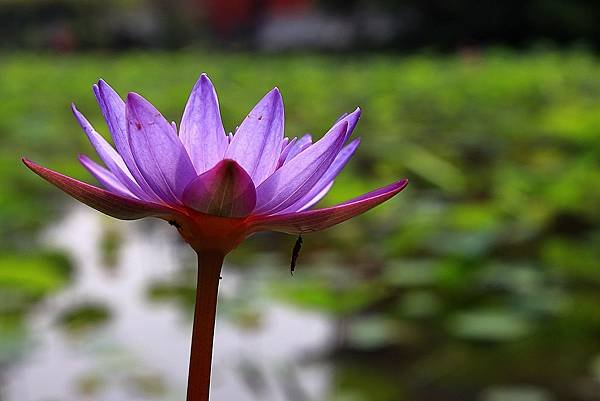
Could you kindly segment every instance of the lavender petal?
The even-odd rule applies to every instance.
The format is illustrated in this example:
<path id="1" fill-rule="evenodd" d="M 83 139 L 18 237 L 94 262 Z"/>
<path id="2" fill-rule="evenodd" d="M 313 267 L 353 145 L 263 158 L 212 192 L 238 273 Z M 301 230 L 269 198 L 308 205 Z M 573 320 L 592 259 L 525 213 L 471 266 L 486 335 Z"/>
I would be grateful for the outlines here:
<path id="1" fill-rule="evenodd" d="M 136 163 L 140 171 L 155 193 L 161 197 L 165 202 L 179 204 L 186 186 L 196 177 L 195 170 L 181 141 L 165 118 L 145 99 L 136 93 L 128 93 L 126 105 L 126 114 L 128 125 L 129 142 Z"/>
<path id="2" fill-rule="evenodd" d="M 248 173 L 252 178 L 255 185 L 259 185 L 276 169 L 283 139 L 284 119 L 284 113 L 283 102 L 279 90 L 275 88 L 263 97 L 243 121 L 236 132 L 225 154 L 225 158 L 236 160 Z"/>
<path id="3" fill-rule="evenodd" d="M 329 168 L 312 188 L 300 199 L 292 205 L 278 213 L 289 213 L 289 212 L 306 210 L 315 204 L 325 196 L 333 184 L 335 179 L 354 154 L 360 143 L 360 139 L 357 138 L 344 147 L 337 155 Z"/>
<path id="4" fill-rule="evenodd" d="M 116 149 L 136 182 L 140 187 L 145 195 L 142 197 L 151 200 L 156 201 L 160 200 L 145 180 L 134 160 L 129 141 L 127 127 L 125 103 L 121 97 L 103 80 L 99 80 L 97 84 L 93 87 L 95 95 L 99 104 L 112 137 Z"/>
<path id="5" fill-rule="evenodd" d="M 118 180 L 114 174 L 84 155 L 79 155 L 79 161 L 98 181 L 106 190 L 119 195 L 137 199 L 139 199 L 134 195 Z"/>
<path id="6" fill-rule="evenodd" d="M 257 203 L 256 212 L 272 214 L 285 209 L 299 200 L 313 187 L 327 170 L 341 149 L 346 135 L 348 123 L 337 124 L 321 139 L 285 164 L 266 180 L 257 188 Z"/>
<path id="7" fill-rule="evenodd" d="M 149 200 L 148 195 L 142 190 L 133 177 L 124 162 L 121 156 L 114 149 L 92 126 L 89 122 L 77 109 L 73 104 L 72 111 L 78 122 L 84 131 L 90 142 L 103 162 L 114 175 L 128 190 L 139 198 Z"/>
<path id="8" fill-rule="evenodd" d="M 193 88 L 185 109 L 180 126 L 180 137 L 183 144 L 188 153 L 197 173 L 200 174 L 210 169 L 222 159 L 227 148 L 228 140 L 221 119 L 216 91 L 206 74 L 202 74 Z"/>

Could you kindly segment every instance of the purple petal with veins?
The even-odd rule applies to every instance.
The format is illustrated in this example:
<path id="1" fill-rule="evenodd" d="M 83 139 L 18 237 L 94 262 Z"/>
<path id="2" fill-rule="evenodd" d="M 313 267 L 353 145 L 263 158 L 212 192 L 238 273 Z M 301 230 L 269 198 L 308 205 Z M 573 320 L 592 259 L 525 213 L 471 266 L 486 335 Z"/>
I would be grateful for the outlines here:
<path id="1" fill-rule="evenodd" d="M 285 163 L 294 158 L 298 154 L 307 148 L 312 144 L 312 136 L 309 134 L 305 134 L 295 142 L 295 144 L 291 147 L 286 156 L 284 163 Z"/>
<path id="2" fill-rule="evenodd" d="M 243 121 L 236 132 L 231 143 L 226 151 L 225 158 L 233 159 L 248 172 L 257 186 L 275 171 L 281 149 L 281 144 L 283 140 L 284 118 L 283 102 L 279 90 L 275 88 L 263 97 Z"/>
<path id="3" fill-rule="evenodd" d="M 80 113 L 74 105 L 72 105 L 72 111 L 74 115 L 86 134 L 90 142 L 103 162 L 117 179 L 132 193 L 139 198 L 149 200 L 148 196 L 140 187 L 134 179 L 122 158 L 106 140 L 97 132 L 94 129 L 87 119 Z"/>
<path id="4" fill-rule="evenodd" d="M 137 199 L 137 197 L 130 192 L 116 177 L 115 175 L 105 168 L 95 162 L 84 155 L 79 155 L 79 161 L 98 181 L 104 188 L 113 193 Z"/>
<path id="5" fill-rule="evenodd" d="M 327 170 L 343 145 L 347 130 L 347 123 L 335 125 L 322 139 L 285 164 L 259 186 L 257 188 L 257 213 L 275 213 L 288 207 L 304 196 L 318 181 Z"/>
<path id="6" fill-rule="evenodd" d="M 290 151 L 294 146 L 297 140 L 296 136 L 294 138 L 290 140 L 282 150 L 282 151 L 279 158 L 278 164 L 278 168 L 282 166 L 284 163 Z"/>
<path id="7" fill-rule="evenodd" d="M 222 160 L 228 145 L 228 140 L 221 119 L 216 91 L 206 74 L 202 74 L 192 90 L 183 115 L 180 128 L 180 138 L 198 174 L 208 170 Z"/>
<path id="8" fill-rule="evenodd" d="M 346 138 L 346 142 L 349 139 L 353 132 L 360 118 L 362 112 L 360 108 L 355 109 L 352 113 L 351 113 L 341 118 L 335 125 L 340 124 L 347 122 L 348 124 L 348 129 Z"/>
<path id="9" fill-rule="evenodd" d="M 345 166 L 354 154 L 360 143 L 360 139 L 357 138 L 343 148 L 337 155 L 329 168 L 323 176 L 319 180 L 305 195 L 292 205 L 278 213 L 288 213 L 288 212 L 305 210 L 312 206 L 324 197 L 333 184 L 333 182 L 337 176 Z"/>
<path id="10" fill-rule="evenodd" d="M 135 161 L 144 177 L 155 193 L 166 202 L 178 204 L 186 187 L 196 176 L 195 170 L 183 145 L 167 121 L 147 100 L 136 94 L 130 93 L 127 98 L 126 107 L 126 114 L 128 122 L 129 140 Z"/>
<path id="11" fill-rule="evenodd" d="M 328 185 L 323 188 L 320 192 L 313 196 L 311 200 L 305 201 L 304 199 L 302 200 L 303 204 L 304 205 L 300 207 L 296 209 L 295 210 L 295 206 L 291 206 L 290 210 L 294 208 L 294 210 L 298 211 L 298 212 L 306 210 L 310 208 L 316 204 L 322 199 L 323 199 L 333 186 L 334 182 L 335 181 L 331 181 Z"/>
<path id="12" fill-rule="evenodd" d="M 129 141 L 128 135 L 126 118 L 125 103 L 117 93 L 104 80 L 99 80 L 97 84 L 93 86 L 94 92 L 101 109 L 110 132 L 117 151 L 122 158 L 128 170 L 134 178 L 135 181 L 143 191 L 143 194 L 138 194 L 139 198 L 157 201 L 160 199 L 153 191 L 144 178 L 134 160 Z"/>

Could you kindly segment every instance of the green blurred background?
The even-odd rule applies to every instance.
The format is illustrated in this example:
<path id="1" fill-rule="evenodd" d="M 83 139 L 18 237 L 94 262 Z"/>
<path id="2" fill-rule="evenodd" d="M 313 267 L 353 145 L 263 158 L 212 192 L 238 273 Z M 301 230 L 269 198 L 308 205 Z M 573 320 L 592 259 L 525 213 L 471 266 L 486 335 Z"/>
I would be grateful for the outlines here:
<path id="1" fill-rule="evenodd" d="M 505 17 L 505 7 L 495 11 L 486 2 L 470 14 L 431 1 L 426 8 L 407 2 L 352 3 L 341 13 L 334 2 L 276 1 L 259 3 L 262 12 L 224 21 L 215 2 L 182 2 L 170 9 L 161 2 L 111 2 L 109 8 L 92 1 L 10 1 L 0 4 L 0 20 L 14 24 L 0 54 L 0 327 L 0 401 L 183 400 L 195 267 L 191 252 L 168 227 L 151 222 L 120 223 L 80 206 L 24 168 L 20 156 L 93 183 L 76 160 L 77 153 L 94 154 L 68 109 L 73 100 L 102 134 L 108 134 L 90 87 L 100 76 L 123 94 L 135 90 L 149 99 L 170 119 L 179 121 L 187 96 L 199 73 L 208 72 L 218 91 L 225 128 L 231 131 L 263 94 L 277 84 L 286 102 L 286 135 L 322 134 L 340 114 L 361 105 L 363 116 L 354 135 L 362 137 L 362 146 L 321 205 L 331 205 L 403 177 L 410 178 L 410 187 L 385 205 L 329 231 L 306 236 L 295 277 L 289 277 L 289 256 L 295 238 L 278 234 L 255 235 L 228 257 L 219 308 L 213 400 L 309 401 L 503 401 L 600 400 L 600 61 L 595 50 L 597 34 L 584 23 L 596 14 L 592 3 L 557 1 L 545 8 L 537 1 L 515 15 L 529 15 L 540 7 L 556 17 L 536 14 L 538 25 L 483 24 L 487 17 Z M 260 27 L 291 21 L 310 21 L 296 26 L 313 28 L 341 21 L 356 30 L 314 43 L 304 37 L 272 42 Z M 360 34 L 367 14 L 388 16 L 391 22 L 415 21 L 376 40 Z M 110 21 L 153 21 L 160 26 L 127 36 Z M 460 16 L 439 27 L 444 36 L 419 34 L 433 31 L 442 14 Z M 566 29 L 540 29 L 560 17 Z M 166 265 L 156 275 L 151 265 Z"/>

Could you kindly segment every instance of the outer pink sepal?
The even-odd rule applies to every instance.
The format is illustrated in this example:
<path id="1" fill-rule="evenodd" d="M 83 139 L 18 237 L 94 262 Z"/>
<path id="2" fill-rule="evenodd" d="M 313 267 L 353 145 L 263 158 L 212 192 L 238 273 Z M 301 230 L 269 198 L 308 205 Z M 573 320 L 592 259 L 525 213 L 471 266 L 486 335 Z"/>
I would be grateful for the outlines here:
<path id="1" fill-rule="evenodd" d="M 253 232 L 262 231 L 278 231 L 293 234 L 301 234 L 326 229 L 367 211 L 370 209 L 391 198 L 404 189 L 408 185 L 408 180 L 404 179 L 394 183 L 335 206 L 321 209 L 267 216 L 259 216 L 251 217 L 249 223 L 249 231 Z"/>
<path id="2" fill-rule="evenodd" d="M 213 168 L 200 175 L 190 183 L 184 191 L 182 199 L 185 205 L 200 212 L 216 216 L 227 217 L 245 217 L 253 211 L 256 204 L 256 192 L 252 179 L 238 163 L 229 159 L 225 159 L 216 164 Z"/>
<path id="3" fill-rule="evenodd" d="M 34 172 L 46 180 L 76 199 L 101 212 L 116 218 L 126 220 L 131 220 L 151 216 L 166 218 L 174 214 L 173 210 L 165 206 L 149 202 L 134 199 L 114 194 L 105 190 L 69 177 L 39 165 L 27 159 L 23 158 L 23 163 Z"/>

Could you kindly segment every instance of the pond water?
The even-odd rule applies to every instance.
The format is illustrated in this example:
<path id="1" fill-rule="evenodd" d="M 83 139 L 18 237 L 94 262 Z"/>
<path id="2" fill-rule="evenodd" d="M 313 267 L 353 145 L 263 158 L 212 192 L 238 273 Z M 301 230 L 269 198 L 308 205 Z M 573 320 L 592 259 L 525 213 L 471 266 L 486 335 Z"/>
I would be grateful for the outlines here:
<path id="1" fill-rule="evenodd" d="M 0 395 L 4 401 L 82 401 L 183 400 L 185 396 L 192 316 L 191 309 L 172 299 L 150 297 L 151 287 L 157 283 L 174 281 L 185 271 L 192 271 L 193 252 L 178 242 L 170 227 L 160 222 L 121 222 L 109 219 L 83 206 L 74 206 L 63 219 L 44 232 L 43 241 L 65 252 L 73 261 L 75 270 L 71 284 L 60 292 L 44 300 L 29 317 L 27 346 L 19 360 L 9 365 L 5 372 L 3 390 Z M 269 269 L 257 267 L 248 271 L 225 264 L 220 292 L 219 317 L 216 330 L 212 394 L 213 400 L 262 401 L 302 401 L 323 399 L 330 390 L 331 372 L 329 367 L 311 356 L 325 351 L 334 340 L 334 324 L 326 315 L 301 310 L 273 301 L 261 289 L 260 278 L 270 275 Z M 244 319 L 231 318 L 231 304 L 260 305 L 260 315 Z M 112 262 L 105 245 L 107 232 L 118 239 Z M 78 326 L 78 311 L 92 317 L 93 324 L 83 323 Z"/>

